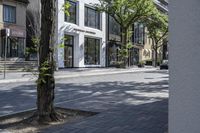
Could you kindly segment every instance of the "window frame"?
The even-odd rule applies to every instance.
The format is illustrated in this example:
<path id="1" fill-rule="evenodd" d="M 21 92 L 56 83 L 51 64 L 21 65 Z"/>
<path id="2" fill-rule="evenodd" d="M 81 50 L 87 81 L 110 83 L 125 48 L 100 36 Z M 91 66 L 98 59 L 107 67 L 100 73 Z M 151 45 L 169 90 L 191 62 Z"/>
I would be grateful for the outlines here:
<path id="1" fill-rule="evenodd" d="M 65 3 L 68 2 L 71 4 L 72 3 L 75 7 L 75 22 L 71 22 L 66 19 L 69 17 L 71 16 L 67 16 L 64 12 L 64 21 L 68 23 L 77 24 L 77 2 L 76 2 L 69 0 L 65 0 Z"/>
<path id="2" fill-rule="evenodd" d="M 93 8 L 94 7 L 91 7 L 87 5 L 85 5 L 84 11 L 85 9 L 84 13 L 84 17 L 85 19 L 84 24 L 87 28 L 88 27 L 96 29 L 101 30 L 102 26 L 101 27 L 102 24 L 101 19 L 102 21 L 101 17 L 101 13 Z M 95 26 L 94 27 L 89 25 L 88 17 L 89 19 L 88 14 L 88 9 L 95 12 Z M 87 16 L 86 14 L 87 11 Z M 98 17 L 98 22 L 97 20 Z"/>
<path id="3" fill-rule="evenodd" d="M 17 16 L 16 17 L 17 14 L 16 7 L 11 5 L 3 4 L 3 22 L 7 23 L 11 23 L 16 24 L 16 20 Z M 14 18 L 15 16 L 14 21 L 9 21 L 5 20 L 5 7 L 11 8 L 14 9 Z"/>

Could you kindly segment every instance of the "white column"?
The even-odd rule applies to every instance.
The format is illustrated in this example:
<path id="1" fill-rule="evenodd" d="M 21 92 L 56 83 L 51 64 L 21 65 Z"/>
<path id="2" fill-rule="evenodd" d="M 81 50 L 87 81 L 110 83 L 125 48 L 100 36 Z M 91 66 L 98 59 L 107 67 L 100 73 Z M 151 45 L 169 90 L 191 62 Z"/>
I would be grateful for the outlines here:
<path id="1" fill-rule="evenodd" d="M 101 17 L 102 27 L 102 33 L 103 31 L 102 38 L 102 44 L 100 48 L 101 48 L 100 51 L 101 49 L 100 54 L 100 62 L 102 67 L 105 67 L 106 59 L 106 14 L 104 13 L 102 13 L 102 19 Z"/>
<path id="2" fill-rule="evenodd" d="M 170 31 L 169 54 L 170 78 L 170 88 L 169 109 L 169 133 L 200 133 L 200 6 L 200 0 L 170 0 Z"/>
<path id="3" fill-rule="evenodd" d="M 64 23 L 64 12 L 62 10 L 63 4 L 64 6 L 64 0 L 58 0 L 57 3 L 58 1 L 57 9 L 58 13 L 57 22 L 57 47 L 56 45 L 57 50 L 56 53 L 57 51 L 57 64 L 59 68 L 64 68 L 64 48 L 59 46 L 62 44 L 63 44 L 64 30 L 65 30 Z"/>

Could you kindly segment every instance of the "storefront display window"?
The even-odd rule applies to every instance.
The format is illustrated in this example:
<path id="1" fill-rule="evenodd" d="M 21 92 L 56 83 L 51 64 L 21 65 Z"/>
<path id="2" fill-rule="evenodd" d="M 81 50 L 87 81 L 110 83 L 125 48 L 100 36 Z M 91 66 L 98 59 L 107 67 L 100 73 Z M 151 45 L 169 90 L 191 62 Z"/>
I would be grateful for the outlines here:
<path id="1" fill-rule="evenodd" d="M 85 38 L 85 48 L 84 46 L 85 54 L 85 65 L 99 65 L 100 63 L 100 40 L 98 39 L 89 38 Z"/>

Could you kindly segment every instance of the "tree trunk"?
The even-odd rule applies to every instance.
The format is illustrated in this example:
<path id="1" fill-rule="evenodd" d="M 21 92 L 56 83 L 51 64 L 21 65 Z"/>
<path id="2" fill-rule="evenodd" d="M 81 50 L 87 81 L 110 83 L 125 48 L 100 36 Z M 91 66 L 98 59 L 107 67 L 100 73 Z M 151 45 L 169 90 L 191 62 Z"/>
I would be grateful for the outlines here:
<path id="1" fill-rule="evenodd" d="M 157 67 L 157 58 L 158 60 L 157 55 L 157 46 L 155 49 L 155 67 Z"/>
<path id="2" fill-rule="evenodd" d="M 128 29 L 124 27 L 122 29 L 122 48 L 126 48 L 127 43 L 128 43 L 127 39 L 128 35 Z M 128 59 L 125 55 L 125 57 L 122 57 L 123 61 L 125 66 L 128 66 Z M 128 56 L 129 56 L 129 55 L 128 54 Z"/>
<path id="3" fill-rule="evenodd" d="M 153 54 L 153 66 L 156 67 L 157 67 L 157 48 L 158 50 L 157 44 L 153 38 L 152 39 L 152 47 L 154 51 Z"/>
<path id="4" fill-rule="evenodd" d="M 127 43 L 127 39 L 128 33 L 127 32 L 127 28 L 122 28 L 122 45 L 126 45 Z"/>
<path id="5" fill-rule="evenodd" d="M 54 90 L 55 86 L 54 71 L 54 58 L 53 60 L 54 52 L 54 39 L 55 17 L 54 19 L 55 15 L 56 7 L 55 9 L 56 1 L 57 0 L 41 0 L 41 33 L 39 51 L 39 75 L 37 85 L 37 107 L 39 119 L 39 122 L 49 122 L 58 120 L 58 118 L 54 109 Z"/>

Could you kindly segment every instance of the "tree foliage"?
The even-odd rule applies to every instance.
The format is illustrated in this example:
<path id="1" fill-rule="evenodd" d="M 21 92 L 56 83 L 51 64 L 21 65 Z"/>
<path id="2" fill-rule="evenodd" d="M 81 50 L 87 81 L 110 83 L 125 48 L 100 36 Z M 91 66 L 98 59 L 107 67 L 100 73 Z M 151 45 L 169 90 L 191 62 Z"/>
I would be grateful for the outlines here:
<path id="1" fill-rule="evenodd" d="M 139 21 L 148 17 L 153 14 L 154 10 L 155 10 L 155 6 L 152 1 L 153 0 L 99 0 L 100 4 L 95 4 L 96 9 L 102 12 L 104 12 L 108 14 L 114 18 L 117 23 L 119 23 L 122 29 L 122 34 L 123 34 L 122 38 L 122 42 L 125 46 L 127 43 L 127 31 L 130 26 L 132 26 L 133 23 Z"/>
<path id="2" fill-rule="evenodd" d="M 149 17 L 149 18 L 144 21 L 145 24 L 148 30 L 149 36 L 153 41 L 152 48 L 154 51 L 154 66 L 157 66 L 157 50 L 161 47 L 162 47 L 165 41 L 167 41 L 168 33 L 168 16 L 166 14 L 159 12 L 161 11 L 156 10 L 154 14 Z"/>
<path id="3" fill-rule="evenodd" d="M 154 44 L 161 44 L 157 46 L 158 47 L 159 47 L 163 44 L 160 43 L 164 42 L 162 41 L 167 38 L 168 34 L 168 18 L 166 14 L 160 13 L 158 10 L 157 13 L 156 13 L 148 18 L 149 19 L 145 21 L 145 23 L 148 29 L 149 35 L 149 37 L 156 43 Z"/>

